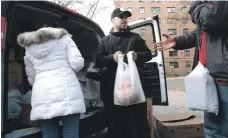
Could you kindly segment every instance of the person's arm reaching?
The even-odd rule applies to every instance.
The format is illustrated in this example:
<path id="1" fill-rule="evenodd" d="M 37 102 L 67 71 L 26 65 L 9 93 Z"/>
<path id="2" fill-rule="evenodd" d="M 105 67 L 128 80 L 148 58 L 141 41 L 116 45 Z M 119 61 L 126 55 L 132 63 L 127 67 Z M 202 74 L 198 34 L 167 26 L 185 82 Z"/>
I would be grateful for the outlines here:
<path id="1" fill-rule="evenodd" d="M 136 41 L 135 43 L 134 52 L 136 52 L 137 56 L 136 64 L 139 64 L 147 62 L 152 59 L 152 55 L 150 50 L 146 44 L 144 39 L 139 35 L 137 35 Z"/>
<path id="2" fill-rule="evenodd" d="M 133 52 L 133 61 L 134 59 L 138 67 L 142 67 L 143 66 L 145 62 L 147 62 L 152 59 L 152 55 L 151 52 L 147 46 L 144 39 L 139 35 L 136 35 L 136 37 Z M 127 53 L 124 58 L 124 60 L 127 64 L 128 62 L 127 57 Z"/>
<path id="3" fill-rule="evenodd" d="M 34 66 L 31 61 L 30 61 L 28 56 L 26 56 L 28 55 L 24 56 L 25 71 L 26 71 L 28 81 L 31 86 L 33 86 L 35 79 L 35 75 L 36 77 L 35 73 Z"/>
<path id="4" fill-rule="evenodd" d="M 172 48 L 175 50 L 180 50 L 189 49 L 195 47 L 197 45 L 197 41 L 196 28 L 194 31 L 187 34 L 186 35 L 178 36 L 174 38 L 176 43 L 174 47 Z"/>
<path id="5" fill-rule="evenodd" d="M 84 66 L 84 59 L 81 54 L 78 48 L 74 42 L 71 38 L 70 36 L 64 36 L 67 37 L 66 40 L 67 44 L 68 42 L 67 49 L 67 53 L 68 61 L 71 67 L 75 72 L 79 72 Z"/>
<path id="6" fill-rule="evenodd" d="M 96 64 L 99 68 L 103 69 L 105 67 L 110 67 L 114 65 L 118 65 L 117 64 L 113 57 L 115 55 L 113 54 L 108 54 L 106 50 L 104 45 L 103 40 L 101 40 L 97 49 L 96 58 Z"/>
<path id="7" fill-rule="evenodd" d="M 156 50 L 163 51 L 171 49 L 177 50 L 181 50 L 188 49 L 195 47 L 197 44 L 197 33 L 198 29 L 197 27 L 194 31 L 185 35 L 174 37 L 173 37 L 170 35 L 166 34 L 162 35 L 166 38 L 165 40 L 154 44 L 154 49 Z"/>
<path id="8" fill-rule="evenodd" d="M 228 1 L 213 1 L 203 2 L 199 1 L 194 3 L 193 4 L 190 9 L 189 12 L 191 15 L 193 23 L 194 23 L 204 31 L 207 32 L 211 32 L 212 34 L 219 33 L 219 34 L 223 33 L 227 33 L 228 25 Z"/>

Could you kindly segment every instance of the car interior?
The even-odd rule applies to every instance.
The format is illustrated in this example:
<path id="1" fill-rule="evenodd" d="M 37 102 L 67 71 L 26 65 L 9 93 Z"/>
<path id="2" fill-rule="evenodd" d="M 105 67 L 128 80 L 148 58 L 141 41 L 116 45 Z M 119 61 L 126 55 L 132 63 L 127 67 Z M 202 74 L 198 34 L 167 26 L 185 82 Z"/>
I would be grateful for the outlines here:
<path id="1" fill-rule="evenodd" d="M 4 63 L 8 63 L 8 65 L 5 65 L 7 69 L 4 73 L 9 75 L 6 77 L 4 77 L 4 81 L 8 80 L 5 86 L 9 88 L 3 90 L 8 90 L 8 121 L 6 122 L 8 127 L 6 129 L 9 133 L 16 130 L 36 126 L 39 124 L 36 122 L 32 122 L 29 120 L 29 116 L 31 109 L 30 104 L 26 103 L 24 99 L 30 99 L 31 95 L 31 86 L 29 85 L 25 71 L 23 58 L 25 54 L 24 48 L 20 47 L 17 42 L 17 37 L 19 33 L 30 31 L 34 31 L 42 27 L 46 26 L 64 28 L 72 35 L 72 38 L 78 47 L 81 53 L 85 60 L 85 65 L 83 69 L 77 74 L 82 87 L 85 86 L 87 78 L 86 77 L 87 69 L 92 61 L 94 63 L 94 57 L 100 38 L 104 36 L 104 35 L 91 25 L 89 21 L 87 21 L 79 16 L 71 19 L 70 13 L 66 14 L 66 12 L 57 10 L 58 12 L 48 10 L 48 5 L 39 5 L 39 3 L 34 2 L 33 5 L 29 6 L 26 4 L 17 4 L 12 10 L 10 17 L 10 21 L 7 26 L 6 41 L 5 59 Z M 92 114 L 90 118 L 86 117 L 82 117 L 82 123 L 80 124 L 82 129 L 86 128 L 86 132 L 80 131 L 80 135 L 87 135 L 104 127 L 106 122 L 102 122 L 97 117 L 103 118 L 102 120 L 105 120 L 103 115 L 97 113 L 96 114 Z M 102 108 L 103 107 L 99 100 L 93 101 L 89 99 L 85 99 L 86 103 L 87 111 L 85 114 L 85 116 L 93 112 Z M 23 99 L 19 102 L 18 99 Z M 54 10 L 56 8 L 51 8 Z M 99 106 L 95 106 L 99 104 Z"/>

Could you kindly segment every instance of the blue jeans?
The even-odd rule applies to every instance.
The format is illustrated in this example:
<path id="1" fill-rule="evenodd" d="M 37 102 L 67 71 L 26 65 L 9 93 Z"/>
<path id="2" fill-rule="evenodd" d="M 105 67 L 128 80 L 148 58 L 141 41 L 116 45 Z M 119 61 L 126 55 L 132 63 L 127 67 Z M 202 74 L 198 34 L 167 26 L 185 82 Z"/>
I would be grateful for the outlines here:
<path id="1" fill-rule="evenodd" d="M 59 117 L 51 119 L 43 120 L 39 120 L 40 125 L 42 130 L 43 136 L 43 138 L 58 138 L 59 132 L 58 133 L 59 127 L 59 121 L 61 120 L 63 124 L 63 138 L 79 138 L 79 128 L 80 114 L 73 114 L 75 115 L 71 115 Z"/>
<path id="2" fill-rule="evenodd" d="M 218 96 L 219 100 L 219 111 L 218 115 L 217 115 L 210 113 L 204 113 L 205 131 L 205 138 L 228 138 L 228 86 L 224 85 L 217 85 Z"/>

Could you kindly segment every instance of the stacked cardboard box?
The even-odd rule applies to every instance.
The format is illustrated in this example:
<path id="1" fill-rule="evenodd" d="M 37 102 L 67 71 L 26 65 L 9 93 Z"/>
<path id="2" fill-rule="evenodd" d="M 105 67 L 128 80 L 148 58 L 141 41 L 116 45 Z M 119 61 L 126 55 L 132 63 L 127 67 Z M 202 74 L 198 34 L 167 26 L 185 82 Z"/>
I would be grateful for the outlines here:
<path id="1" fill-rule="evenodd" d="M 155 130 L 158 138 L 204 138 L 204 124 L 202 120 L 198 117 L 195 117 L 194 115 L 186 113 L 184 113 L 182 114 L 163 115 L 154 116 L 155 124 Z"/>

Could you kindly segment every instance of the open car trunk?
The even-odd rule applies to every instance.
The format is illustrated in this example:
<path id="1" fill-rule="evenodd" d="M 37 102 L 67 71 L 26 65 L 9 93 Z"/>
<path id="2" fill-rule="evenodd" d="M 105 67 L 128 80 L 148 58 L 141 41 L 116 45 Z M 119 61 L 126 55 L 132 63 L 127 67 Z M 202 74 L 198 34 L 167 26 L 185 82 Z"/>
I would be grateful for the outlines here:
<path id="1" fill-rule="evenodd" d="M 19 99 L 26 95 L 32 89 L 27 80 L 27 77 L 25 71 L 23 58 L 25 54 L 25 50 L 17 44 L 17 38 L 18 34 L 28 31 L 34 31 L 44 26 L 47 26 L 65 28 L 71 34 L 73 39 L 77 45 L 85 60 L 85 67 L 77 74 L 82 85 L 86 83 L 86 79 L 85 76 L 90 63 L 94 61 L 94 59 L 99 40 L 105 35 L 99 26 L 90 20 L 80 15 L 68 11 L 59 6 L 52 3 L 41 1 L 28 2 L 24 1 L 25 2 L 2 2 L 2 7 L 4 7 L 2 11 L 2 17 L 6 17 L 4 50 L 2 52 L 2 74 L 3 78 L 2 83 L 3 103 L 4 107 L 2 112 L 3 114 L 3 129 L 2 134 L 13 135 L 19 137 L 23 136 L 35 137 L 39 137 L 41 133 L 39 130 L 37 122 L 30 122 L 29 117 L 31 106 L 28 104 L 21 103 L 11 99 L 16 97 Z M 81 114 L 80 129 L 80 137 L 86 137 L 100 131 L 106 127 L 106 121 L 103 110 L 103 106 L 92 104 L 90 99 L 86 99 L 87 103 L 87 111 L 85 114 Z M 10 97 L 12 91 L 17 93 Z"/>

